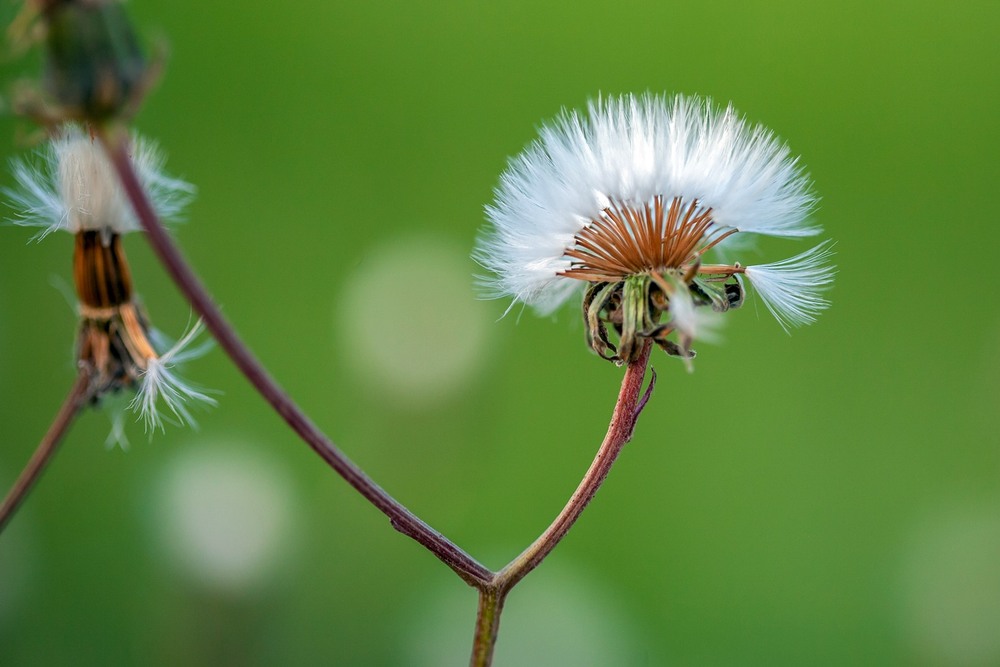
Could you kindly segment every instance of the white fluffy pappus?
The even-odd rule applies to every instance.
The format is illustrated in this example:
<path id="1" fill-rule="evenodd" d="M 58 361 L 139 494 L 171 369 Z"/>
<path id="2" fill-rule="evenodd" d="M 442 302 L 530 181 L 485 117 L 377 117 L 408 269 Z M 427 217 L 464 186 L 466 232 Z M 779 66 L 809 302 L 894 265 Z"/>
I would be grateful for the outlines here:
<path id="1" fill-rule="evenodd" d="M 751 125 L 730 106 L 721 109 L 701 97 L 644 95 L 601 98 L 589 103 L 585 112 L 567 111 L 540 129 L 539 136 L 519 155 L 511 159 L 495 191 L 495 202 L 485 209 L 490 224 L 478 240 L 474 258 L 493 275 L 481 279 L 489 297 L 509 297 L 534 307 L 542 315 L 552 312 L 585 283 L 565 273 L 582 264 L 567 253 L 580 245 L 581 231 L 609 218 L 609 212 L 625 211 L 620 234 L 613 244 L 620 252 L 623 242 L 651 248 L 649 232 L 658 221 L 650 222 L 649 208 L 674 201 L 698 206 L 712 221 L 686 261 L 697 262 L 702 257 L 697 248 L 711 249 L 720 237 L 736 240 L 743 234 L 795 238 L 818 234 L 822 229 L 806 220 L 817 200 L 798 160 L 772 132 L 759 125 Z M 816 292 L 828 286 L 832 271 L 822 266 L 829 252 L 814 252 L 802 271 L 790 270 L 796 260 L 756 268 L 750 282 L 764 284 L 762 296 L 783 325 L 804 323 L 827 304 Z M 649 271 L 663 270 L 663 266 L 646 266 Z M 798 299 L 789 293 L 806 290 Z M 664 230 L 663 245 L 671 242 Z M 810 275 L 821 282 L 809 283 Z"/>
<path id="2" fill-rule="evenodd" d="M 803 326 L 814 322 L 818 313 L 829 306 L 829 301 L 822 295 L 832 284 L 836 269 L 828 262 L 833 254 L 832 243 L 827 241 L 791 258 L 768 264 L 745 267 L 745 275 L 765 305 L 787 332 L 793 327 Z"/>
<path id="3" fill-rule="evenodd" d="M 101 145 L 82 129 L 69 125 L 60 136 L 51 140 L 31 157 L 14 159 L 11 163 L 12 172 L 18 187 L 2 189 L 15 213 L 10 222 L 17 225 L 41 228 L 35 238 L 40 240 L 58 229 L 74 233 L 85 230 L 105 230 L 119 234 L 140 230 L 141 226 L 123 189 Z M 139 179 L 159 216 L 166 221 L 179 221 L 184 208 L 194 196 L 195 186 L 182 180 L 168 176 L 163 171 L 164 157 L 154 142 L 133 134 L 130 154 Z"/>
<path id="4" fill-rule="evenodd" d="M 128 407 L 143 421 L 146 431 L 164 430 L 164 421 L 172 421 L 171 417 L 162 415 L 159 405 L 161 400 L 176 421 L 195 427 L 196 423 L 187 406 L 188 402 L 203 403 L 214 407 L 218 402 L 201 389 L 180 377 L 174 369 L 176 364 L 201 355 L 205 352 L 207 345 L 189 348 L 203 329 L 203 323 L 199 320 L 187 333 L 163 354 L 146 360 L 147 366 L 138 379 L 139 383 L 134 397 Z"/>

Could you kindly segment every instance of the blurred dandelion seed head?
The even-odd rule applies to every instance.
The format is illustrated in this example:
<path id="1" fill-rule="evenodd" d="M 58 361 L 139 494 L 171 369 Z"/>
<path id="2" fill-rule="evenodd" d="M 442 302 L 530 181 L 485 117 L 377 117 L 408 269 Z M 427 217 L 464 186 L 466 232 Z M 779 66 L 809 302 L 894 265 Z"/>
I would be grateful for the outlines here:
<path id="1" fill-rule="evenodd" d="M 74 234 L 73 270 L 80 320 L 77 338 L 77 362 L 92 375 L 91 397 L 94 403 L 124 390 L 136 390 L 136 398 L 128 405 L 144 423 L 148 433 L 162 428 L 166 421 L 194 424 L 188 403 L 215 404 L 215 400 L 176 373 L 175 364 L 182 358 L 196 357 L 190 345 L 202 328 L 198 322 L 175 345 L 157 348 L 147 315 L 134 298 L 131 272 L 121 236 L 141 228 L 130 203 L 102 147 L 82 128 L 70 125 L 32 157 L 11 161 L 17 187 L 2 190 L 15 212 L 12 224 L 39 228 L 37 240 L 59 230 Z M 162 172 L 163 159 L 155 145 L 136 135 L 131 140 L 131 161 L 158 214 L 165 219 L 177 219 L 193 194 L 193 187 Z M 111 440 L 127 445 L 120 412 L 114 415 Z"/>

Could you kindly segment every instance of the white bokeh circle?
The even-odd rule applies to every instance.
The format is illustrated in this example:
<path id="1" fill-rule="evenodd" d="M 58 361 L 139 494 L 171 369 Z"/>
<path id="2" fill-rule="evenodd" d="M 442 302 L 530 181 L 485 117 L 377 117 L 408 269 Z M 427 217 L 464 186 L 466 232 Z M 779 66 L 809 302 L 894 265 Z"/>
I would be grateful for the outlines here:
<path id="1" fill-rule="evenodd" d="M 294 548 L 296 542 L 294 496 L 292 482 L 280 466 L 245 446 L 202 444 L 182 450 L 163 472 L 154 501 L 157 548 L 179 572 L 204 586 L 233 592 L 250 591 L 267 582 Z"/>
<path id="2" fill-rule="evenodd" d="M 473 286 L 474 267 L 465 250 L 447 241 L 428 236 L 412 236 L 390 241 L 370 251 L 346 281 L 344 290 L 335 307 L 335 324 L 339 333 L 339 347 L 347 363 L 362 382 L 370 389 L 412 406 L 423 406 L 437 403 L 454 395 L 469 383 L 486 354 L 490 316 L 484 304 L 476 298 Z"/>
<path id="3" fill-rule="evenodd" d="M 911 653 L 917 657 L 917 664 L 961 666 L 1000 665 L 1000 501 L 948 501 L 928 512 L 914 527 L 903 556 L 901 587 L 901 612 L 904 634 Z"/>

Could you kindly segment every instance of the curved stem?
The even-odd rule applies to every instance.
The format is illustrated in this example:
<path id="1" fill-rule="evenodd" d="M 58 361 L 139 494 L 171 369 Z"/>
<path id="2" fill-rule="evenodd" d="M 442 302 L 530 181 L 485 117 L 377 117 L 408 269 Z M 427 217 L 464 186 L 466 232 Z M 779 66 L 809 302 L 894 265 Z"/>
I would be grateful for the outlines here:
<path id="1" fill-rule="evenodd" d="M 55 452 L 78 413 L 90 398 L 90 375 L 82 369 L 45 435 L 40 442 L 32 456 L 20 474 L 0 506 L 0 532 L 1 532 L 34 485 Z"/>
<path id="2" fill-rule="evenodd" d="M 493 573 L 452 542 L 420 519 L 382 489 L 328 439 L 309 419 L 271 377 L 223 317 L 211 297 L 163 228 L 128 158 L 126 135 L 118 128 L 97 128 L 96 133 L 104 145 L 125 191 L 147 235 L 149 242 L 177 286 L 203 320 L 206 326 L 237 367 L 261 395 L 300 437 L 309 446 L 350 485 L 389 518 L 393 527 L 423 545 L 468 583 L 479 588 L 492 579 Z"/>
<path id="3" fill-rule="evenodd" d="M 651 342 L 646 338 L 636 359 L 628 364 L 608 431 L 590 467 L 564 508 L 546 530 L 523 552 L 497 574 L 496 582 L 503 589 L 508 590 L 542 562 L 545 557 L 551 552 L 576 521 L 597 492 L 625 444 L 630 440 L 639 414 L 647 401 L 655 380 L 655 375 L 642 399 L 639 394 L 645 373 L 650 353 Z"/>
<path id="4" fill-rule="evenodd" d="M 491 663 L 504 601 L 509 591 L 542 562 L 568 532 L 597 492 L 625 444 L 630 440 L 638 417 L 648 401 L 655 384 L 655 371 L 645 392 L 640 397 L 640 391 L 650 355 L 651 341 L 644 338 L 636 359 L 628 364 L 607 433 L 590 467 L 564 508 L 546 530 L 523 552 L 495 575 L 488 587 L 481 589 L 472 656 L 470 662 L 471 667 L 488 667 Z"/>

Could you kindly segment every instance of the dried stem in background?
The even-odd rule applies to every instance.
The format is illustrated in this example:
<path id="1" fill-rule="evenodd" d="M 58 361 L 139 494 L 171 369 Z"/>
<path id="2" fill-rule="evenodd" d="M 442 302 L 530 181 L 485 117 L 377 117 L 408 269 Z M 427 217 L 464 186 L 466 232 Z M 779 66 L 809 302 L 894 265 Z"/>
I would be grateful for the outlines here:
<path id="1" fill-rule="evenodd" d="M 45 435 L 0 506 L 0 533 L 40 477 L 44 469 L 56 451 L 64 436 L 80 411 L 91 398 L 91 377 L 89 373 L 81 369 L 71 389 Z"/>
<path id="2" fill-rule="evenodd" d="M 393 527 L 423 545 L 468 583 L 478 588 L 491 580 L 493 573 L 440 533 L 436 531 L 383 490 L 331 442 L 309 419 L 297 405 L 271 377 L 221 314 L 215 303 L 162 226 L 139 181 L 128 156 L 126 135 L 120 128 L 113 126 L 98 128 L 96 134 L 102 142 L 154 250 L 179 289 L 202 319 L 209 330 L 234 363 L 261 395 L 298 435 L 332 468 L 363 496 L 389 518 Z"/>

